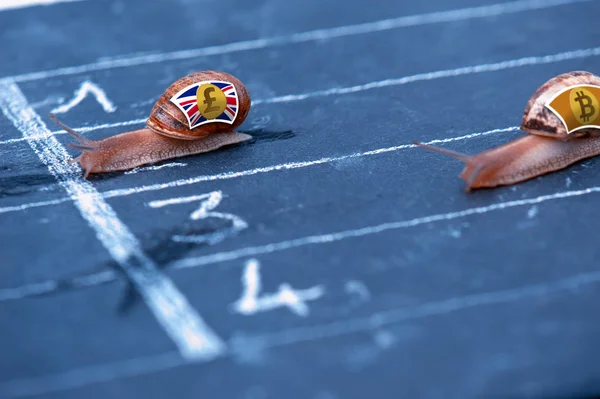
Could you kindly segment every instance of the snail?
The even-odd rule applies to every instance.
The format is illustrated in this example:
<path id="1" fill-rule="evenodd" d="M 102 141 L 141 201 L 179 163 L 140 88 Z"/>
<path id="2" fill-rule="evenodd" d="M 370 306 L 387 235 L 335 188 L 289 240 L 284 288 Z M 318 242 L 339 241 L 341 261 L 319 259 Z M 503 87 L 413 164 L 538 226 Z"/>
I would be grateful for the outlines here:
<path id="1" fill-rule="evenodd" d="M 580 160 L 600 154 L 600 129 L 592 128 L 583 128 L 569 133 L 559 117 L 545 106 L 550 100 L 560 92 L 575 85 L 600 85 L 600 77 L 584 71 L 574 71 L 554 77 L 541 86 L 533 95 L 527 103 L 520 128 L 528 134 L 508 143 L 475 155 L 469 155 L 417 142 L 413 143 L 420 147 L 447 155 L 461 161 L 466 164 L 459 176 L 466 182 L 466 191 L 478 188 L 487 188 L 518 183 L 544 174 L 562 169 Z"/>
<path id="2" fill-rule="evenodd" d="M 172 158 L 202 153 L 215 150 L 221 147 L 249 140 L 253 137 L 233 130 L 244 121 L 250 109 L 250 96 L 246 87 L 235 77 L 227 73 L 214 71 L 203 71 L 189 74 L 170 85 L 154 105 L 144 128 L 119 134 L 95 141 L 85 138 L 50 114 L 50 118 L 78 141 L 68 144 L 69 147 L 82 150 L 82 154 L 70 161 L 70 165 L 78 161 L 84 171 L 85 179 L 92 173 L 99 173 L 126 170 L 142 165 Z"/>

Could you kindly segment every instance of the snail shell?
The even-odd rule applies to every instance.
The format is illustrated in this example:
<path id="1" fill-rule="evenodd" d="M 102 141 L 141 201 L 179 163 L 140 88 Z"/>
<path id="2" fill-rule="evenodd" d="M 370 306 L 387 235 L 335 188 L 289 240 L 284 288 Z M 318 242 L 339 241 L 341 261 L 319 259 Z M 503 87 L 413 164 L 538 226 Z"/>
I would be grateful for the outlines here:
<path id="1" fill-rule="evenodd" d="M 464 154 L 416 142 L 418 146 L 456 158 L 466 164 L 459 177 L 466 181 L 466 191 L 476 188 L 493 187 L 517 183 L 554 171 L 562 169 L 582 159 L 600 155 L 600 129 L 582 129 L 567 135 L 567 130 L 560 119 L 545 106 L 552 97 L 565 88 L 579 84 L 600 85 L 600 78 L 588 72 L 576 71 L 563 74 L 551 79 L 540 87 L 529 100 L 524 112 L 521 128 L 528 134 L 501 146 L 473 155 Z"/>
<path id="2" fill-rule="evenodd" d="M 51 113 L 50 118 L 76 139 L 78 143 L 70 143 L 69 147 L 82 150 L 82 154 L 70 162 L 79 162 L 84 170 L 86 179 L 90 173 L 98 173 L 125 170 L 146 164 L 173 158 L 212 151 L 224 146 L 238 143 L 251 139 L 250 135 L 239 133 L 233 130 L 243 122 L 249 113 L 251 102 L 247 88 L 235 77 L 227 73 L 214 71 L 194 72 L 179 79 L 167 88 L 155 104 L 146 123 L 146 128 L 123 133 L 96 141 L 85 138 L 59 121 Z M 174 95 L 187 86 L 204 81 L 225 81 L 233 84 L 237 92 L 238 104 L 237 114 L 231 124 L 214 120 L 191 129 L 185 114 L 170 100 Z"/>
<path id="3" fill-rule="evenodd" d="M 194 72 L 181 78 L 168 87 L 155 104 L 147 121 L 147 125 L 151 130 L 169 137 L 191 140 L 205 137 L 210 134 L 233 130 L 243 122 L 249 113 L 250 107 L 250 96 L 247 89 L 242 82 L 233 76 L 224 72 L 210 71 Z M 239 106 L 239 110 L 235 120 L 232 125 L 222 122 L 216 122 L 205 124 L 190 130 L 186 117 L 184 115 L 170 99 L 183 88 L 200 81 L 212 81 L 218 80 L 227 81 L 233 84 L 238 94 Z"/>
<path id="4" fill-rule="evenodd" d="M 521 127 L 521 129 L 531 134 L 550 137 L 562 140 L 572 140 L 570 139 L 592 136 L 596 136 L 600 134 L 599 129 L 583 129 L 567 134 L 567 130 L 561 120 L 545 106 L 552 97 L 562 90 L 572 86 L 581 84 L 596 85 L 600 86 L 600 77 L 588 72 L 582 71 L 574 71 L 557 76 L 551 79 L 538 88 L 528 102 L 524 111 Z"/>

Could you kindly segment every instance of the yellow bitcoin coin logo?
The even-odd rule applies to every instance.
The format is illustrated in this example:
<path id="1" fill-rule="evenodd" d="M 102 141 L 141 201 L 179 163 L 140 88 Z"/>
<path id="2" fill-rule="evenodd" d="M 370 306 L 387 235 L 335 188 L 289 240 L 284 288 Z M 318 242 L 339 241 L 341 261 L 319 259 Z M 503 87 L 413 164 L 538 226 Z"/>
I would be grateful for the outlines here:
<path id="1" fill-rule="evenodd" d="M 201 114 L 208 120 L 214 119 L 223 113 L 227 105 L 227 101 L 225 96 L 221 90 L 216 86 L 212 84 L 204 84 L 198 88 L 196 95 L 197 99 L 198 108 Z"/>
<path id="2" fill-rule="evenodd" d="M 600 112 L 600 105 L 597 99 L 591 91 L 581 87 L 578 87 L 571 90 L 569 100 L 570 98 L 570 106 L 574 117 L 581 125 L 585 125 L 595 120 L 598 116 Z"/>

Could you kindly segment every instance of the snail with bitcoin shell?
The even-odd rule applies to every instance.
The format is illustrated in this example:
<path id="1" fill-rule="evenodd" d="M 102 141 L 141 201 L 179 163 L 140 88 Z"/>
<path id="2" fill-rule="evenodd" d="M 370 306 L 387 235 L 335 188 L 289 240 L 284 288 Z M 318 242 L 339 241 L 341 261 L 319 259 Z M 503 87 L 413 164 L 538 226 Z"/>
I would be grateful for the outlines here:
<path id="1" fill-rule="evenodd" d="M 87 178 L 90 173 L 96 173 L 126 170 L 142 165 L 168 159 L 211 151 L 224 146 L 242 142 L 251 139 L 250 135 L 239 133 L 234 130 L 244 121 L 250 109 L 250 96 L 245 86 L 236 78 L 224 72 L 203 71 L 190 74 L 178 80 L 169 86 L 154 106 L 144 128 L 137 130 L 123 133 L 96 141 L 87 139 L 59 121 L 51 113 L 50 118 L 77 140 L 77 144 L 71 143 L 69 147 L 83 150 L 82 154 L 70 162 L 79 162 Z"/>
<path id="2" fill-rule="evenodd" d="M 572 117 L 590 120 L 598 119 L 600 108 L 597 97 L 576 88 L 583 86 L 600 86 L 600 77 L 587 72 L 577 71 L 563 74 L 551 79 L 540 87 L 532 96 L 526 106 L 520 128 L 528 134 L 506 144 L 475 155 L 468 155 L 415 142 L 420 147 L 448 155 L 467 164 L 459 176 L 467 183 L 466 190 L 514 184 L 531 178 L 562 169 L 582 159 L 600 155 L 600 128 L 589 128 L 567 129 L 560 118 L 545 105 L 568 89 L 575 86 L 570 95 L 576 94 L 579 98 L 571 98 Z M 579 121 L 584 125 L 584 120 Z"/>

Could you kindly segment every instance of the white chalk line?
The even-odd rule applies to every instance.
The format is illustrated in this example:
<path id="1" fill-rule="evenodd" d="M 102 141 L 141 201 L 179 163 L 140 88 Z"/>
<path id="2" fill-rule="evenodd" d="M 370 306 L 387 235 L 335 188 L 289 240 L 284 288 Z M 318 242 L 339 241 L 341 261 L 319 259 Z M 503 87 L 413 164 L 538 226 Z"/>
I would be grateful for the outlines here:
<path id="1" fill-rule="evenodd" d="M 319 325 L 289 329 L 277 332 L 257 335 L 234 335 L 229 341 L 230 350 L 227 354 L 232 356 L 241 355 L 247 352 L 341 336 L 356 333 L 374 331 L 387 325 L 449 314 L 463 310 L 473 309 L 482 306 L 508 304 L 527 299 L 547 298 L 565 291 L 574 291 L 587 285 L 600 283 L 600 272 L 591 272 L 578 274 L 564 279 L 528 285 L 507 290 L 491 291 L 424 303 L 411 307 L 396 308 L 380 311 L 365 317 L 347 319 Z M 87 367 L 40 377 L 14 380 L 0 383 L 0 397 L 15 398 L 46 394 L 78 388 L 96 383 L 101 383 L 118 379 L 143 375 L 180 367 L 188 363 L 176 353 L 171 352 L 153 356 Z"/>
<path id="2" fill-rule="evenodd" d="M 133 283 L 157 319 L 177 346 L 182 356 L 189 358 L 204 358 L 208 359 L 221 355 L 225 349 L 225 344 L 210 329 L 174 285 L 171 280 L 159 271 L 156 265 L 143 251 L 140 243 L 91 183 L 84 179 L 80 168 L 67 162 L 70 158 L 66 150 L 54 136 L 43 140 L 29 140 L 29 145 L 70 197 L 82 216 L 96 233 L 97 237 Z M 44 123 L 29 104 L 21 91 L 15 83 L 3 81 L 0 85 L 0 108 L 4 114 L 26 138 L 31 135 L 49 132 Z"/>
<path id="3" fill-rule="evenodd" d="M 61 289 L 61 286 L 66 285 L 70 289 L 91 287 L 110 282 L 115 281 L 118 277 L 115 272 L 109 270 L 63 280 L 49 280 L 42 282 L 29 284 L 24 286 L 14 288 L 0 289 L 0 302 L 14 300 L 43 295 L 51 294 Z"/>
<path id="4" fill-rule="evenodd" d="M 284 36 L 256 39 L 200 48 L 153 54 L 116 57 L 78 66 L 60 68 L 51 70 L 16 75 L 5 78 L 17 82 L 28 81 L 60 76 L 117 68 L 211 56 L 292 44 L 320 41 L 343 37 L 386 31 L 400 28 L 489 17 L 542 9 L 584 2 L 592 0 L 521 0 L 511 2 L 413 15 L 381 20 L 365 23 L 307 31 Z"/>
<path id="5" fill-rule="evenodd" d="M 71 201 L 71 198 L 65 197 L 60 199 L 44 201 L 35 202 L 12 206 L 0 207 L 0 214 L 5 213 L 21 211 L 26 210 L 32 208 L 42 207 L 56 205 Z"/>
<path id="6" fill-rule="evenodd" d="M 136 174 L 141 172 L 161 170 L 161 169 L 179 167 L 183 167 L 187 166 L 187 163 L 175 162 L 170 162 L 172 163 L 161 164 L 163 165 L 137 167 L 133 169 L 124 172 L 124 174 L 128 175 L 129 174 Z"/>
<path id="7" fill-rule="evenodd" d="M 231 179 L 278 171 L 299 169 L 307 167 L 316 166 L 354 158 L 364 157 L 388 153 L 406 149 L 416 148 L 413 144 L 405 144 L 401 145 L 377 149 L 373 150 L 334 157 L 326 157 L 309 161 L 293 162 L 273 165 L 235 172 L 226 172 L 213 175 L 202 175 L 192 178 L 175 180 L 167 183 L 155 184 L 122 189 L 109 190 L 101 194 L 105 198 L 112 198 L 131 195 L 151 191 L 155 191 L 205 182 Z M 470 139 L 500 133 L 511 132 L 520 130 L 518 126 L 494 129 L 492 130 L 443 139 L 436 139 L 425 142 L 425 144 L 441 144 Z M 10 212 L 20 211 L 32 208 L 55 205 L 70 201 L 70 198 L 64 198 L 47 201 L 43 201 L 30 203 L 14 206 L 0 207 L 0 214 Z"/>
<path id="8" fill-rule="evenodd" d="M 520 206 L 537 204 L 552 200 L 574 197 L 600 192 L 600 187 L 591 187 L 581 190 L 560 192 L 529 199 L 516 200 L 498 203 L 486 206 L 471 208 L 454 212 L 437 214 L 401 221 L 387 223 L 331 233 L 314 235 L 285 241 L 221 252 L 202 256 L 186 258 L 172 262 L 168 267 L 173 269 L 193 268 L 248 257 L 267 254 L 309 245 L 330 243 L 344 240 L 350 238 L 357 238 L 394 230 L 414 227 L 435 222 L 452 220 L 478 214 L 482 214 L 494 211 Z"/>
<path id="9" fill-rule="evenodd" d="M 173 198 L 165 200 L 156 200 L 148 202 L 147 205 L 152 208 L 160 208 L 165 206 L 182 204 L 204 200 L 209 199 L 212 193 L 204 193 L 204 194 L 189 196 Z M 220 194 L 222 199 L 222 191 L 214 191 Z"/>
<path id="10" fill-rule="evenodd" d="M 493 63 L 480 64 L 445 70 L 441 70 L 370 82 L 358 85 L 338 88 L 333 88 L 305 93 L 285 95 L 251 101 L 253 105 L 284 103 L 307 100 L 306 99 L 336 95 L 351 94 L 364 91 L 439 79 L 480 73 L 493 72 L 520 67 L 540 65 L 596 56 L 600 56 L 600 47 L 581 49 L 542 56 L 532 56 Z M 108 128 L 131 126 L 146 123 L 147 117 L 121 122 L 102 124 L 94 126 L 77 128 L 80 133 L 85 133 L 96 130 Z M 48 134 L 33 136 L 32 139 L 44 139 L 51 135 L 61 135 L 67 133 L 62 130 L 57 130 Z M 0 145 L 11 144 L 21 142 L 24 138 L 16 138 L 0 141 Z"/>
<path id="11" fill-rule="evenodd" d="M 401 145 L 334 157 L 326 157 L 309 161 L 293 162 L 274 165 L 235 172 L 226 172 L 213 175 L 203 175 L 185 179 L 176 180 L 166 183 L 155 184 L 123 189 L 108 190 L 102 194 L 107 198 L 120 197 L 144 192 L 160 190 L 211 181 L 225 180 L 271 172 L 297 169 L 331 163 L 344 160 L 382 154 L 416 147 L 412 144 Z M 425 142 L 428 144 L 437 144 L 463 140 L 504 132 L 517 131 L 520 127 L 515 126 L 483 132 L 475 133 L 462 136 L 445 139 L 438 139 Z"/>
<path id="12" fill-rule="evenodd" d="M 76 128 L 79 133 L 85 133 L 96 130 L 137 125 L 146 123 L 147 118 L 142 119 L 136 119 L 122 122 L 110 123 L 103 124 L 91 126 L 87 126 Z M 31 137 L 30 140 L 43 140 L 56 135 L 60 135 L 67 134 L 64 130 L 57 130 L 41 134 L 37 134 Z M 22 142 L 27 140 L 23 138 L 15 138 L 11 139 L 0 141 L 0 145 L 17 143 Z"/>
<path id="13" fill-rule="evenodd" d="M 437 214 L 402 221 L 394 222 L 325 234 L 308 236 L 295 239 L 258 246 L 242 248 L 237 250 L 215 253 L 198 257 L 188 258 L 173 262 L 167 267 L 177 269 L 207 266 L 207 265 L 286 250 L 308 245 L 329 243 L 351 238 L 362 237 L 387 231 L 413 227 L 434 222 L 450 220 L 520 206 L 533 205 L 552 200 L 574 197 L 600 192 L 600 187 L 592 187 L 582 190 L 568 191 L 545 195 L 534 198 L 497 203 L 487 206 L 471 208 L 465 210 L 447 213 Z M 38 286 L 47 287 L 57 286 L 57 281 L 47 281 L 39 283 L 35 283 L 13 288 L 0 289 L 0 301 L 21 299 L 37 294 Z M 91 279 L 98 278 L 98 284 L 107 281 L 94 275 L 89 275 Z"/>
<path id="14" fill-rule="evenodd" d="M 269 103 L 286 103 L 296 101 L 300 101 L 311 98 L 335 95 L 349 94 L 369 90 L 401 85 L 422 81 L 428 81 L 437 79 L 504 70 L 527 66 L 531 66 L 547 64 L 576 59 L 591 57 L 600 55 L 600 47 L 581 49 L 543 56 L 533 56 L 497 62 L 463 67 L 426 73 L 422 73 L 399 78 L 387 79 L 348 87 L 334 88 L 301 94 L 284 95 L 263 100 L 258 100 L 251 103 L 254 105 Z"/>
<path id="15" fill-rule="evenodd" d="M 0 3 L 0 11 L 21 8 L 37 6 L 46 6 L 59 3 L 82 1 L 83 0 L 2 0 Z"/>
<path id="16" fill-rule="evenodd" d="M 110 381 L 115 379 L 152 373 L 173 368 L 187 364 L 189 360 L 183 358 L 176 352 L 169 352 L 159 355 L 114 362 L 77 369 L 54 375 L 10 381 L 5 383 L 0 383 L 0 396 L 4 398 L 17 398 L 48 394 L 48 393 L 80 388 L 91 384 Z"/>

